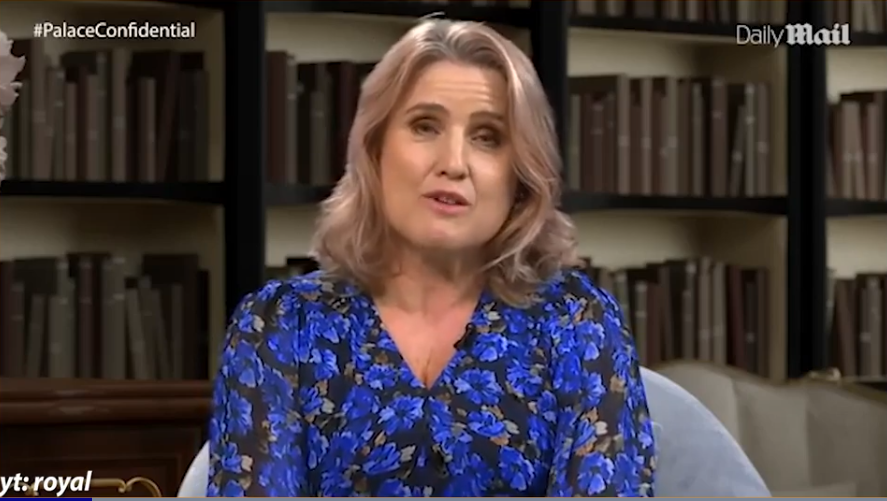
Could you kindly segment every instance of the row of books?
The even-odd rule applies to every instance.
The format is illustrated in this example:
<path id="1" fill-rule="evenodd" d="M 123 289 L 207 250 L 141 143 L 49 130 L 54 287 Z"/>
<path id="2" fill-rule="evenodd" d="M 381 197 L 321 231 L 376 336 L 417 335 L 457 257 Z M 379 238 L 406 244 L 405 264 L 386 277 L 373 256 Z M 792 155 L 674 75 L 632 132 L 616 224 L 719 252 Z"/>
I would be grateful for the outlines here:
<path id="1" fill-rule="evenodd" d="M 778 0 L 767 2 L 753 0 L 690 0 L 680 1 L 634 0 L 573 0 L 575 12 L 579 15 L 641 19 L 653 19 L 696 22 L 711 24 L 784 24 L 786 17 L 786 0 Z"/>
<path id="2" fill-rule="evenodd" d="M 771 138 L 771 89 L 766 83 L 729 82 L 717 77 L 686 78 L 664 77 L 631 78 L 621 74 L 569 78 L 570 95 L 566 183 L 569 190 L 626 195 L 703 196 L 714 197 L 753 197 L 774 195 Z"/>
<path id="3" fill-rule="evenodd" d="M 69 52 L 60 56 L 57 64 L 46 54 L 44 38 L 15 40 L 12 53 L 26 57 L 26 64 L 20 76 L 20 95 L 4 121 L 2 135 L 7 139 L 9 179 L 49 181 L 127 182 L 208 181 L 208 85 L 203 52 L 149 51 L 130 51 L 124 48 Z"/>
<path id="4" fill-rule="evenodd" d="M 266 53 L 267 83 L 266 117 L 267 125 L 266 146 L 267 150 L 266 179 L 273 184 L 327 186 L 335 183 L 343 175 L 349 133 L 356 110 L 362 80 L 372 71 L 376 63 L 358 63 L 347 61 L 304 63 L 298 62 L 295 56 L 284 51 L 270 51 Z"/>
<path id="5" fill-rule="evenodd" d="M 825 22 L 827 26 L 836 23 L 848 23 L 854 32 L 861 33 L 887 33 L 887 3 L 882 0 L 826 0 L 825 5 Z"/>
<path id="6" fill-rule="evenodd" d="M 831 338 L 830 348 L 832 352 L 831 363 L 839 368 L 844 376 L 876 377 L 887 376 L 887 273 L 863 273 L 851 278 L 839 278 L 830 270 L 827 304 L 827 328 Z"/>
<path id="7" fill-rule="evenodd" d="M 858 92 L 841 95 L 839 101 L 830 106 L 830 154 L 827 158 L 827 174 L 826 189 L 829 197 L 847 199 L 887 201 L 887 90 Z"/>
<path id="8" fill-rule="evenodd" d="M 139 262 L 129 262 L 124 257 L 102 252 L 18 259 L 0 262 L 0 374 L 7 377 L 97 378 L 108 379 L 204 379 L 207 373 L 208 328 L 208 273 L 199 268 L 197 255 L 186 254 L 145 254 Z"/>
<path id="9" fill-rule="evenodd" d="M 784 24 L 786 17 L 786 0 L 776 0 L 764 2 L 753 0 L 686 0 L 677 2 L 650 0 L 572 0 L 573 11 L 576 15 L 589 16 L 686 21 L 719 24 L 749 23 L 772 24 Z M 529 6 L 529 0 L 472 0 L 472 6 L 507 6 L 513 8 L 525 8 Z M 427 3 L 438 4 L 446 4 L 457 0 L 422 0 Z"/>
<path id="10" fill-rule="evenodd" d="M 625 317 L 633 332 L 641 365 L 650 366 L 676 359 L 691 359 L 721 364 L 728 364 L 765 377 L 769 374 L 770 311 L 769 290 L 769 274 L 766 269 L 735 266 L 703 256 L 699 258 L 652 263 L 639 267 L 612 269 L 596 266 L 588 259 L 587 271 L 599 286 L 611 292 L 620 304 Z"/>

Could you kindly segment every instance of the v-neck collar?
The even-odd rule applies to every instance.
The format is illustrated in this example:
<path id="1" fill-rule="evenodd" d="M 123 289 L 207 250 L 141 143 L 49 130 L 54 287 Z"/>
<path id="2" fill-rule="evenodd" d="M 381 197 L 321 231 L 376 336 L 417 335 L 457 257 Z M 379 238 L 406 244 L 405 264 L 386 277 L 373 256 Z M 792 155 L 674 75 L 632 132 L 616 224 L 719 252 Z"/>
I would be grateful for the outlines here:
<path id="1" fill-rule="evenodd" d="M 369 308 L 373 317 L 370 331 L 375 337 L 376 344 L 387 351 L 396 358 L 392 361 L 398 365 L 399 373 L 408 375 L 410 387 L 422 392 L 426 397 L 436 394 L 444 383 L 452 379 L 454 370 L 459 366 L 471 344 L 472 338 L 478 335 L 478 326 L 489 323 L 484 317 L 496 308 L 495 299 L 486 287 L 481 293 L 470 318 L 464 329 L 463 336 L 468 342 L 466 348 L 456 347 L 455 351 L 441 371 L 430 385 L 425 384 L 403 357 L 400 349 L 384 324 L 376 303 L 368 293 L 361 291 L 357 293 Z"/>

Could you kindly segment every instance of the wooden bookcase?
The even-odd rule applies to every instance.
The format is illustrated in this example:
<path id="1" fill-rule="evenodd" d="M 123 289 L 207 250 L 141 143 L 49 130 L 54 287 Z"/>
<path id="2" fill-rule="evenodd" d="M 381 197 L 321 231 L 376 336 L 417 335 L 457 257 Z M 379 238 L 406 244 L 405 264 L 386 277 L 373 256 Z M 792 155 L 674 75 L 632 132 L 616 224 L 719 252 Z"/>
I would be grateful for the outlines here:
<path id="1" fill-rule="evenodd" d="M 207 353 L 209 376 L 213 373 L 228 314 L 243 295 L 262 284 L 267 266 L 282 266 L 288 257 L 306 254 L 318 202 L 329 193 L 329 187 L 271 185 L 266 182 L 266 50 L 288 51 L 301 63 L 333 61 L 374 62 L 422 15 L 440 12 L 450 17 L 491 23 L 531 54 L 556 112 L 563 153 L 569 149 L 569 77 L 622 74 L 632 77 L 694 77 L 716 75 L 729 81 L 769 83 L 771 89 L 769 154 L 773 191 L 765 196 L 730 198 L 593 194 L 568 191 L 562 203 L 579 227 L 581 252 L 597 266 L 620 268 L 704 256 L 737 266 L 765 268 L 769 273 L 766 372 L 777 381 L 835 364 L 826 312 L 830 297 L 827 267 L 846 277 L 859 272 L 887 272 L 887 201 L 827 200 L 825 181 L 828 129 L 826 102 L 847 91 L 887 89 L 887 34 L 853 33 L 851 48 L 736 46 L 733 26 L 701 21 L 646 19 L 576 13 L 574 2 L 468 1 L 395 1 L 115 2 L 22 2 L 11 0 L 0 3 L 0 27 L 13 39 L 30 38 L 32 25 L 39 21 L 78 23 L 138 19 L 154 22 L 196 21 L 197 36 L 186 40 L 125 40 L 112 42 L 133 50 L 171 49 L 203 52 L 208 81 L 208 151 L 210 179 L 201 183 L 102 183 L 10 180 L 0 185 L 0 259 L 104 249 L 135 259 L 144 252 L 194 252 L 210 276 Z M 822 2 L 784 1 L 788 21 L 824 25 L 826 12 Z M 47 40 L 46 47 L 52 58 L 67 50 L 110 48 L 108 40 Z M 33 383 L 4 377 L 0 382 L 0 426 L 12 425 L 3 418 L 3 387 L 17 390 Z M 96 381 L 64 381 L 58 389 L 81 385 L 93 393 Z M 152 391 L 175 393 L 178 382 L 165 380 Z M 43 380 L 39 398 L 51 399 L 52 380 Z M 193 382 L 181 382 L 193 393 Z"/>

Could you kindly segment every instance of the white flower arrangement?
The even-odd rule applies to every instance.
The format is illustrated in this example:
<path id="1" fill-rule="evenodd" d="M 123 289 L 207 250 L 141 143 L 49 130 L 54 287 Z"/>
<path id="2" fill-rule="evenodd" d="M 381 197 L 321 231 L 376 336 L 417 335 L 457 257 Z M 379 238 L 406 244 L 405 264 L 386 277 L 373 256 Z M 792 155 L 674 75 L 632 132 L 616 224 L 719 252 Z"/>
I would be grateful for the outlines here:
<path id="1" fill-rule="evenodd" d="M 4 117 L 18 96 L 17 90 L 21 84 L 14 80 L 24 67 L 25 61 L 25 57 L 17 57 L 11 54 L 12 41 L 7 38 L 6 34 L 0 31 L 0 127 L 2 127 Z M 6 148 L 6 138 L 0 136 L 0 183 L 5 177 L 5 163 L 7 159 Z"/>

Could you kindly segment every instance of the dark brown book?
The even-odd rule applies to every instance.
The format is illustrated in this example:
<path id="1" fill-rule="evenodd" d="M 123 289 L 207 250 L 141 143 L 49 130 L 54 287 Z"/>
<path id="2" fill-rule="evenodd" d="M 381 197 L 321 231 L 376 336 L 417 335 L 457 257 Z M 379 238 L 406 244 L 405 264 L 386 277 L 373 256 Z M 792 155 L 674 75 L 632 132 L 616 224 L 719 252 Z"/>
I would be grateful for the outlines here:
<path id="1" fill-rule="evenodd" d="M 731 365 L 740 368 L 744 368 L 748 365 L 745 340 L 746 336 L 746 321 L 742 269 L 733 265 L 728 265 L 726 270 L 727 286 L 727 322 L 728 360 Z"/>
<path id="2" fill-rule="evenodd" d="M 654 166 L 654 157 L 655 153 L 652 148 L 653 120 L 652 112 L 653 104 L 653 81 L 649 78 L 637 78 L 630 81 L 632 99 L 637 108 L 637 119 L 636 132 L 632 132 L 632 146 L 631 160 L 634 167 L 632 173 L 632 186 L 639 186 L 635 194 L 644 195 L 651 195 L 659 191 L 654 189 L 652 182 L 652 174 Z M 631 126 L 635 126 L 634 119 Z"/>
<path id="3" fill-rule="evenodd" d="M 26 163 L 21 165 L 23 171 L 27 173 L 23 178 L 27 179 L 46 180 L 51 180 L 51 166 L 48 154 L 50 150 L 45 142 L 45 135 L 47 104 L 46 70 L 49 63 L 45 45 L 45 39 L 39 38 L 16 40 L 11 51 L 15 56 L 25 56 L 25 65 L 18 77 L 18 81 L 27 83 L 28 92 L 20 94 L 19 98 L 26 105 L 24 109 L 28 110 L 27 117 L 27 138 L 19 147 L 20 154 L 26 147 L 28 151 L 28 157 L 21 159 Z"/>
<path id="4" fill-rule="evenodd" d="M 178 84 L 181 69 L 180 52 L 167 50 L 157 51 L 137 51 L 133 53 L 130 71 L 131 78 L 137 79 L 148 78 L 155 80 L 156 92 L 154 113 L 156 118 L 154 123 L 156 143 L 156 179 L 162 181 L 167 180 L 167 171 L 173 169 L 173 133 L 175 124 Z"/>
<path id="5" fill-rule="evenodd" d="M 191 362 L 200 360 L 199 321 L 201 314 L 198 310 L 199 294 L 199 273 L 198 256 L 191 254 L 145 254 L 142 260 L 142 273 L 151 278 L 151 283 L 161 291 L 164 309 L 171 311 L 178 304 L 181 308 L 181 316 L 180 337 L 170 339 L 176 355 L 181 354 L 181 359 L 173 361 L 174 373 L 179 374 L 185 379 L 197 379 L 205 377 L 206 373 L 199 373 L 200 369 Z M 176 335 L 177 326 L 173 325 L 173 315 L 166 319 L 169 335 Z M 179 286 L 179 293 L 173 293 L 174 286 Z M 181 352 L 176 347 L 181 345 Z"/>
<path id="6" fill-rule="evenodd" d="M 84 65 L 65 66 L 66 81 L 76 85 L 76 107 L 77 111 L 75 127 L 77 157 L 76 164 L 77 180 L 84 181 L 100 182 L 106 180 L 101 168 L 96 150 L 98 138 L 98 95 L 100 84 L 98 76 L 92 73 L 88 67 Z"/>
<path id="7" fill-rule="evenodd" d="M 668 266 L 660 264 L 656 265 L 657 281 L 659 285 L 659 291 L 658 298 L 660 323 L 661 353 L 663 361 L 670 361 L 676 358 L 677 349 L 675 338 L 677 332 L 675 317 L 680 317 L 680 311 L 675 311 L 675 297 L 674 288 L 671 278 L 671 271 Z"/>
<path id="8" fill-rule="evenodd" d="M 755 175 L 756 185 L 755 196 L 768 196 L 773 194 L 773 185 L 770 155 L 770 134 L 772 117 L 770 112 L 771 100 L 771 91 L 768 83 L 754 84 L 755 107 L 755 164 L 757 171 Z"/>
<path id="9" fill-rule="evenodd" d="M 330 185 L 333 181 L 329 158 L 330 145 L 329 114 L 332 87 L 326 64 L 322 63 L 298 64 L 298 73 L 300 88 L 298 112 L 298 126 L 300 145 L 298 152 L 298 178 L 300 184 L 320 186 Z"/>
<path id="10" fill-rule="evenodd" d="M 728 125 L 728 103 L 726 85 L 722 79 L 705 77 L 696 79 L 702 97 L 705 120 L 704 135 L 702 140 L 704 147 L 704 156 L 707 166 L 704 183 L 706 187 L 705 194 L 715 197 L 725 197 L 728 193 L 728 169 L 730 136 Z"/>
<path id="11" fill-rule="evenodd" d="M 646 350 L 647 366 L 654 366 L 662 362 L 662 315 L 661 298 L 663 294 L 662 287 L 657 283 L 652 281 L 647 284 L 647 343 Z M 655 268 L 650 270 L 656 275 Z"/>
<path id="12" fill-rule="evenodd" d="M 194 103 L 197 98 L 194 82 L 195 72 L 181 71 L 179 81 L 178 100 L 174 144 L 174 151 L 176 160 L 172 163 L 176 168 L 168 174 L 169 181 L 186 182 L 197 180 L 195 161 L 195 108 Z"/>
<path id="13" fill-rule="evenodd" d="M 757 88 L 755 84 L 751 83 L 744 83 L 741 88 L 743 96 L 745 137 L 744 166 L 744 175 L 742 195 L 746 197 L 753 197 L 758 196 L 757 189 L 758 183 L 757 176 L 758 172 L 757 161 L 757 144 L 758 122 L 757 115 L 758 107 L 756 94 Z"/>
<path id="14" fill-rule="evenodd" d="M 299 94 L 298 69 L 298 64 L 296 58 L 291 55 L 287 57 L 286 76 L 286 144 L 285 183 L 288 185 L 296 185 L 298 181 L 298 118 Z"/>
<path id="15" fill-rule="evenodd" d="M 653 81 L 655 91 L 661 96 L 661 104 L 659 110 L 659 135 L 660 160 L 659 169 L 659 194 L 669 196 L 678 195 L 679 191 L 678 156 L 677 152 L 678 144 L 679 115 L 678 104 L 678 79 L 671 77 L 655 77 Z"/>
<path id="16" fill-rule="evenodd" d="M 744 320 L 743 324 L 744 330 L 744 342 L 745 364 L 741 367 L 750 373 L 757 374 L 759 365 L 758 355 L 759 335 L 759 322 L 756 271 L 755 269 L 743 269 L 741 273 L 742 281 L 743 306 Z"/>
<path id="17" fill-rule="evenodd" d="M 100 367 L 99 373 L 102 379 L 122 380 L 126 378 L 126 326 L 125 303 L 125 278 L 126 260 L 121 256 L 112 256 L 107 259 L 103 259 L 101 265 L 101 332 L 99 348 L 100 356 L 98 360 Z"/>
<path id="18" fill-rule="evenodd" d="M 65 177 L 64 168 L 64 124 L 65 120 L 64 109 L 65 77 L 63 69 L 51 65 L 47 70 L 46 80 L 47 84 L 47 111 L 45 133 L 45 144 L 49 150 L 48 154 L 50 166 L 50 179 L 57 181 L 63 181 Z"/>
<path id="19" fill-rule="evenodd" d="M 770 377 L 770 344 L 772 340 L 770 334 L 771 330 L 770 327 L 771 309 L 770 304 L 770 288 L 769 271 L 764 268 L 755 269 L 756 301 L 757 299 L 756 311 L 758 315 L 757 322 L 757 336 L 758 342 L 757 346 L 758 374 L 763 377 Z"/>
<path id="20" fill-rule="evenodd" d="M 840 279 L 835 282 L 835 318 L 833 338 L 835 342 L 833 347 L 836 354 L 835 358 L 843 376 L 858 376 L 856 345 L 855 298 L 853 280 Z"/>
<path id="21" fill-rule="evenodd" d="M 25 377 L 24 359 L 25 355 L 25 322 L 24 315 L 25 301 L 23 284 L 15 282 L 14 261 L 0 261 L 0 331 L 2 335 L 0 339 L 0 374 L 5 377 Z"/>
<path id="22" fill-rule="evenodd" d="M 49 297 L 46 326 L 47 332 L 47 366 L 46 375 L 51 378 L 68 379 L 76 376 L 76 357 L 77 359 L 74 317 L 71 291 L 73 287 L 72 281 L 68 277 L 63 291 L 59 294 Z"/>
<path id="23" fill-rule="evenodd" d="M 136 156 L 132 164 L 135 168 L 132 179 L 147 183 L 152 183 L 160 180 L 159 175 L 157 151 L 157 118 L 156 114 L 157 104 L 157 81 L 148 77 L 138 77 L 134 83 L 134 125 L 133 130 L 135 147 L 133 152 Z"/>
<path id="24" fill-rule="evenodd" d="M 280 185 L 286 183 L 287 147 L 290 137 L 287 128 L 286 107 L 287 99 L 287 64 L 288 54 L 284 51 L 267 51 L 266 56 L 266 131 L 266 181 L 271 184 Z"/>
<path id="25" fill-rule="evenodd" d="M 142 313 L 139 299 L 138 278 L 131 277 L 126 279 L 125 300 L 126 335 L 127 359 L 127 373 L 128 379 L 145 380 L 154 378 L 156 374 L 151 370 L 154 361 L 150 357 L 143 327 Z"/>
<path id="26" fill-rule="evenodd" d="M 676 136 L 677 140 L 676 151 L 676 162 L 678 182 L 677 187 L 677 195 L 684 196 L 692 196 L 692 181 L 693 177 L 692 166 L 692 98 L 691 93 L 692 81 L 687 79 L 679 79 L 677 83 L 677 109 L 680 110 L 678 114 Z"/>
<path id="27" fill-rule="evenodd" d="M 27 333 L 26 337 L 27 341 L 25 367 L 26 377 L 31 378 L 46 376 L 46 356 L 45 345 L 46 341 L 47 305 L 48 298 L 42 294 L 33 294 L 26 298 L 26 309 L 28 313 L 26 323 Z"/>
<path id="28" fill-rule="evenodd" d="M 712 359 L 715 364 L 728 365 L 729 342 L 727 336 L 727 274 L 726 265 L 721 262 L 715 262 L 712 267 Z"/>
<path id="29" fill-rule="evenodd" d="M 709 177 L 708 172 L 712 169 L 707 156 L 708 148 L 706 141 L 708 115 L 703 94 L 702 85 L 695 81 L 690 84 L 690 95 L 689 99 L 690 113 L 690 140 L 689 148 L 690 192 L 692 196 L 701 197 L 709 195 L 710 191 L 708 184 Z"/>
<path id="30" fill-rule="evenodd" d="M 698 291 L 698 273 L 697 264 L 690 260 L 669 260 L 664 264 L 670 269 L 670 283 L 672 291 L 672 310 L 676 357 L 682 359 L 697 359 L 697 314 L 696 310 Z"/>
<path id="31" fill-rule="evenodd" d="M 567 154 L 564 160 L 565 164 L 565 187 L 567 191 L 578 192 L 582 190 L 582 156 L 581 158 L 583 133 L 582 128 L 582 98 L 581 94 L 571 92 L 569 96 L 567 135 Z"/>
<path id="32" fill-rule="evenodd" d="M 344 174 L 347 161 L 347 153 L 350 130 L 356 113 L 360 88 L 360 84 L 356 64 L 352 62 L 342 61 L 328 63 L 327 67 L 330 75 L 332 88 L 330 122 L 331 132 L 330 145 L 331 149 L 330 156 L 333 182 L 337 181 Z"/>
<path id="33" fill-rule="evenodd" d="M 205 181 L 209 176 L 205 152 L 202 156 L 198 142 L 205 144 L 200 130 L 201 118 L 205 120 L 206 108 L 206 90 L 202 86 L 205 75 L 202 52 L 184 52 L 179 54 L 179 71 L 177 79 L 176 104 L 174 121 L 174 133 L 172 138 L 170 158 L 167 165 L 165 180 L 171 182 L 182 182 Z"/>
<path id="34" fill-rule="evenodd" d="M 209 98 L 208 75 L 204 67 L 204 54 L 200 52 L 182 52 L 180 56 L 181 73 L 179 79 L 185 84 L 179 86 L 181 90 L 187 87 L 187 94 L 191 99 L 184 114 L 188 131 L 185 144 L 174 144 L 176 162 L 172 162 L 175 166 L 173 178 L 182 181 L 191 181 L 204 182 L 210 180 L 209 156 Z"/>
<path id="35" fill-rule="evenodd" d="M 109 179 L 114 182 L 120 183 L 128 181 L 128 172 L 129 150 L 133 148 L 128 130 L 129 126 L 127 78 L 130 51 L 124 48 L 113 48 L 109 53 L 108 107 L 109 149 Z"/>
<path id="36" fill-rule="evenodd" d="M 713 356 L 712 303 L 713 296 L 711 271 L 712 261 L 710 257 L 702 257 L 697 260 L 697 286 L 696 323 L 697 348 L 696 359 L 701 361 L 712 362 Z"/>
<path id="37" fill-rule="evenodd" d="M 81 141 L 98 142 L 95 152 L 81 160 L 89 163 L 82 172 L 90 172 L 84 179 L 95 181 L 105 181 L 111 179 L 111 150 L 113 143 L 111 139 L 111 93 L 112 83 L 111 56 L 109 51 L 93 50 L 89 51 L 73 51 L 63 54 L 60 60 L 62 66 L 71 73 L 71 79 L 81 85 L 91 76 L 94 83 L 80 88 L 87 93 L 81 96 L 81 108 L 88 107 L 90 115 L 87 127 L 94 129 L 94 135 Z"/>
<path id="38" fill-rule="evenodd" d="M 857 92 L 841 95 L 841 101 L 858 103 L 860 116 L 858 125 L 860 133 L 854 142 L 858 141 L 861 157 L 859 161 L 859 172 L 854 174 L 861 174 L 865 179 L 864 186 L 859 198 L 871 200 L 885 200 L 884 190 L 885 186 L 885 167 L 883 138 L 884 134 L 885 92 Z"/>
<path id="39" fill-rule="evenodd" d="M 102 265 L 105 260 L 110 259 L 110 255 L 105 253 L 72 253 L 67 256 L 70 274 L 75 280 L 75 316 L 77 347 L 77 377 L 90 378 L 99 377 L 101 368 L 99 362 L 101 355 L 99 344 L 102 335 L 100 331 L 102 314 Z"/>
<path id="40" fill-rule="evenodd" d="M 78 180 L 78 160 L 79 156 L 77 135 L 79 126 L 78 93 L 76 82 L 66 82 L 65 86 L 64 103 L 65 120 L 64 125 L 64 181 L 74 181 Z"/>

